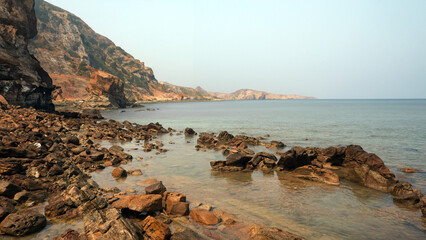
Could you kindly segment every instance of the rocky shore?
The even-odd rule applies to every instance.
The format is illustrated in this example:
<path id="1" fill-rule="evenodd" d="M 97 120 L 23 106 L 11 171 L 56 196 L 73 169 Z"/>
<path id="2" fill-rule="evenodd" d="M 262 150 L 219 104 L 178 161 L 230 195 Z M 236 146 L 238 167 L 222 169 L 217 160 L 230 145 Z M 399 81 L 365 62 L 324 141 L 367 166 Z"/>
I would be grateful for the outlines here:
<path id="1" fill-rule="evenodd" d="M 270 149 L 279 149 L 285 146 L 282 142 L 274 141 L 267 142 L 263 137 L 234 136 L 224 130 L 216 136 L 213 134 L 201 133 L 197 141 L 196 149 L 204 148 L 218 150 L 222 150 L 222 154 L 226 156 L 226 160 L 216 161 L 210 161 L 212 171 L 223 171 L 227 172 L 260 170 L 265 171 L 283 171 L 295 177 L 312 181 L 333 185 L 340 185 L 340 179 L 343 178 L 359 184 L 363 186 L 392 194 L 395 203 L 401 205 L 413 208 L 420 208 L 424 218 L 426 215 L 426 199 L 420 191 L 407 182 L 399 181 L 391 171 L 387 168 L 382 159 L 375 154 L 364 151 L 361 146 L 355 145 L 351 145 L 343 147 L 330 147 L 326 148 L 310 147 L 302 147 L 296 146 L 285 152 L 279 151 L 274 154 L 263 152 L 256 153 L 247 146 L 264 146 Z M 403 170 L 413 172 L 413 170 L 408 168 Z"/>
<path id="2" fill-rule="evenodd" d="M 145 194 L 134 194 L 121 191 L 117 189 L 101 188 L 90 177 L 90 172 L 102 169 L 109 166 L 115 167 L 111 177 L 118 179 L 130 175 L 141 175 L 140 170 L 126 171 L 118 166 L 132 160 L 132 156 L 124 152 L 122 147 L 114 145 L 107 150 L 96 143 L 100 140 L 113 140 L 143 142 L 144 151 L 152 151 L 165 152 L 161 143 L 151 143 L 156 135 L 170 133 L 173 129 L 165 129 L 159 124 L 138 125 L 127 122 L 122 123 L 111 120 L 106 121 L 95 111 L 83 113 L 65 112 L 49 113 L 2 104 L 0 124 L 0 235 L 23 236 L 43 230 L 48 222 L 67 222 L 82 219 L 84 223 L 84 233 L 69 229 L 54 239 L 230 239 L 304 239 L 293 234 L 279 229 L 247 224 L 230 213 L 199 203 L 191 209 L 184 194 L 170 191 L 159 181 L 146 181 Z M 35 211 L 37 206 L 44 206 L 44 212 Z M 187 226 L 197 226 L 198 232 Z M 186 134 L 196 134 L 188 129 Z"/>

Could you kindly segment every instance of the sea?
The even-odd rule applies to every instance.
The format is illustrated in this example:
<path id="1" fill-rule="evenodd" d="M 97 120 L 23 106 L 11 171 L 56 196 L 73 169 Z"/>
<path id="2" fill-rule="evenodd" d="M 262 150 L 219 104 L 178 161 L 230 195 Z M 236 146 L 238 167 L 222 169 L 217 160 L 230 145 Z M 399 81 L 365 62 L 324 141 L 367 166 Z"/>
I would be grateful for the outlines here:
<path id="1" fill-rule="evenodd" d="M 212 150 L 205 151 L 196 151 L 195 146 L 197 137 L 188 138 L 183 135 L 175 135 L 171 136 L 167 134 L 156 139 L 163 142 L 169 151 L 164 154 L 157 155 L 135 150 L 135 143 L 123 144 L 131 155 L 142 157 L 143 161 L 134 161 L 124 166 L 127 170 L 143 166 L 143 178 L 156 178 L 162 181 L 170 190 L 185 193 L 190 202 L 201 202 L 230 212 L 247 222 L 280 228 L 300 235 L 309 239 L 426 239 L 426 221 L 422 219 L 420 211 L 395 204 L 390 195 L 343 180 L 341 186 L 334 186 L 295 179 L 282 172 L 267 173 L 260 171 L 249 173 L 219 173 L 211 171 L 209 161 L 226 159 L 220 152 Z M 426 194 L 426 99 L 408 100 L 276 100 L 158 103 L 147 104 L 142 108 L 106 110 L 101 113 L 105 118 L 142 124 L 159 121 L 165 128 L 173 128 L 179 132 L 190 126 L 198 133 L 208 132 L 218 133 L 225 130 L 234 135 L 242 134 L 255 137 L 269 135 L 268 140 L 279 140 L 288 145 L 284 151 L 294 146 L 312 146 L 317 147 L 340 146 L 355 144 L 362 146 L 364 150 L 378 155 L 400 180 L 409 182 Z M 130 178 L 123 182 L 117 182 L 110 177 L 111 167 L 101 172 L 93 174 L 93 179 L 102 185 L 124 188 L 129 187 L 140 190 L 136 182 L 142 179 Z M 398 169 L 408 167 L 419 169 L 419 173 L 403 173 Z M 255 147 L 254 151 L 271 151 L 261 147 Z"/>
<path id="2" fill-rule="evenodd" d="M 122 182 L 111 178 L 112 166 L 90 175 L 102 187 L 117 187 L 123 191 L 133 190 L 144 194 L 144 187 L 137 185 L 139 181 L 152 178 L 162 181 L 169 191 L 184 193 L 193 208 L 198 202 L 230 212 L 248 224 L 258 224 L 282 229 L 310 239 L 426 239 L 426 222 L 419 209 L 406 207 L 395 204 L 390 194 L 367 188 L 342 178 L 340 187 L 298 179 L 285 172 L 237 172 L 223 173 L 212 171 L 208 162 L 225 159 L 221 152 L 212 150 L 199 151 L 195 148 L 197 137 L 187 137 L 178 133 L 189 127 L 198 132 L 218 133 L 225 130 L 234 135 L 263 136 L 270 140 L 280 140 L 288 146 L 282 152 L 294 146 L 306 146 L 323 147 L 356 144 L 362 146 L 364 150 L 377 154 L 401 181 L 406 181 L 426 194 L 426 100 L 277 100 L 198 102 L 152 103 L 139 108 L 106 110 L 101 113 L 107 119 L 145 124 L 158 121 L 165 127 L 177 130 L 173 135 L 165 134 L 153 140 L 163 142 L 168 153 L 142 152 L 143 143 L 101 141 L 103 147 L 119 144 L 134 157 L 132 162 L 122 166 L 125 170 L 142 169 L 143 176 L 130 176 Z M 42 232 L 26 239 L 47 239 L 62 233 L 66 227 L 83 232 L 83 224 L 80 220 L 72 225 L 51 223 Z M 404 173 L 398 169 L 407 167 L 419 169 L 418 173 Z M 259 146 L 252 149 L 256 152 L 275 152 Z"/>

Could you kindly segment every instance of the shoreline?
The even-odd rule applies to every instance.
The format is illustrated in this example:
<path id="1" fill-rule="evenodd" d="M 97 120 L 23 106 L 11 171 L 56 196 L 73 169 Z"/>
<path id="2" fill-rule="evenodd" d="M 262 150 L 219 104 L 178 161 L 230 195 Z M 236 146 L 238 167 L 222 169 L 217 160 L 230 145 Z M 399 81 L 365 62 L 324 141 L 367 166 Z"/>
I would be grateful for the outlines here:
<path id="1" fill-rule="evenodd" d="M 200 239 L 205 232 L 194 232 L 188 226 L 195 224 L 202 229 L 208 229 L 209 234 L 223 234 L 220 229 L 234 229 L 234 234 L 246 236 L 274 235 L 278 239 L 288 235 L 294 239 L 303 239 L 288 232 L 262 226 L 247 226 L 231 213 L 225 213 L 207 205 L 199 204 L 191 210 L 184 194 L 175 192 L 166 192 L 166 187 L 159 180 L 144 184 L 148 188 L 147 195 L 111 189 L 100 188 L 85 172 L 99 171 L 110 166 L 114 167 L 113 176 L 118 180 L 125 176 L 138 176 L 138 168 L 127 172 L 119 166 L 132 161 L 132 157 L 119 146 L 114 145 L 107 150 L 93 140 L 135 141 L 141 145 L 144 152 L 154 151 L 159 154 L 167 154 L 167 150 L 156 139 L 157 134 L 182 134 L 189 136 L 198 137 L 195 150 L 211 149 L 215 151 L 222 150 L 226 161 L 210 162 L 214 171 L 223 172 L 247 171 L 252 172 L 258 169 L 269 171 L 295 170 L 290 165 L 295 162 L 287 154 L 292 153 L 297 162 L 304 161 L 298 158 L 308 151 L 317 151 L 319 155 L 333 159 L 338 155 L 329 155 L 328 152 L 346 152 L 350 150 L 309 148 L 297 149 L 276 153 L 282 158 L 278 161 L 272 154 L 256 153 L 249 148 L 258 145 L 278 150 L 284 147 L 284 143 L 245 136 L 235 136 L 223 131 L 217 136 L 209 134 L 198 134 L 190 128 L 181 133 L 170 128 L 166 129 L 158 124 L 139 125 L 125 121 L 121 123 L 114 120 L 99 120 L 98 116 L 67 114 L 44 113 L 31 109 L 13 107 L 2 111 L 2 145 L 0 146 L 2 159 L 0 167 L 2 183 L 8 189 L 15 189 L 12 198 L 15 202 L 15 209 L 26 208 L 28 204 L 37 206 L 48 199 L 48 204 L 45 208 L 45 214 L 49 221 L 66 221 L 85 218 L 85 232 L 67 231 L 63 237 L 71 234 L 92 239 L 102 235 L 107 239 L 117 237 L 113 232 L 105 232 L 100 235 L 96 225 L 105 223 L 104 219 L 113 216 L 120 231 L 125 231 L 135 239 L 145 234 L 164 234 L 163 239 L 183 234 L 185 239 Z M 322 168 L 327 161 L 313 167 L 296 166 L 296 172 L 304 179 L 314 181 L 318 180 L 333 185 L 338 185 L 330 167 Z M 410 205 L 415 202 L 422 210 L 426 205 L 424 199 L 419 203 L 419 198 L 409 184 L 404 183 L 397 188 L 401 191 L 394 193 L 400 202 Z M 29 138 L 21 143 L 23 152 L 10 145 L 19 135 L 4 135 L 4 131 L 21 132 L 21 137 L 36 135 L 35 142 Z M 376 159 L 373 165 L 381 169 L 381 174 L 392 176 L 384 165 L 378 165 Z M 177 231 L 172 226 L 174 221 L 183 224 L 183 232 Z M 364 155 L 368 158 L 372 156 L 355 147 L 356 156 Z M 9 214 L 18 217 L 25 213 L 12 209 Z M 157 226 L 155 231 L 148 232 L 148 226 Z M 45 219 L 44 215 L 33 215 L 40 219 Z M 36 197 L 43 193 L 48 194 L 40 199 Z M 27 187 L 28 184 L 36 185 L 42 184 L 38 187 Z M 366 185 L 381 190 L 381 186 Z M 214 225 L 217 230 L 212 230 L 208 225 Z M 142 218 L 139 213 L 149 212 Z M 51 141 L 43 136 L 53 136 Z M 399 181 L 392 180 L 393 185 Z"/>

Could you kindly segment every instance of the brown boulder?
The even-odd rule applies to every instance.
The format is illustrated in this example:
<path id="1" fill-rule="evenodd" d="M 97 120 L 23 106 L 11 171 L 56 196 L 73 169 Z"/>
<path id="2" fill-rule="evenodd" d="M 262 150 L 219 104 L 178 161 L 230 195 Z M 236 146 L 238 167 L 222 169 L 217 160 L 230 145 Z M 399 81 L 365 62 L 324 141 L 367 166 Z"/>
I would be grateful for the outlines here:
<path id="1" fill-rule="evenodd" d="M 118 167 L 114 169 L 111 174 L 113 177 L 117 179 L 118 178 L 123 178 L 127 177 L 127 173 L 126 170 L 122 169 L 124 168 Z"/>
<path id="2" fill-rule="evenodd" d="M 246 165 L 251 159 L 251 157 L 249 156 L 244 155 L 237 153 L 229 155 L 226 159 L 226 165 L 229 166 L 246 166 Z"/>
<path id="3" fill-rule="evenodd" d="M 145 192 L 148 194 L 158 194 L 162 195 L 163 193 L 167 191 L 166 187 L 163 185 L 161 181 L 160 182 L 153 184 L 145 188 Z"/>
<path id="4" fill-rule="evenodd" d="M 24 211 L 20 212 L 14 213 L 8 215 L 0 224 L 0 230 L 5 233 L 9 235 L 18 236 L 22 236 L 39 231 L 45 227 L 47 223 L 45 216 L 41 214 L 35 212 L 29 211 Z"/>
<path id="5" fill-rule="evenodd" d="M 120 209 L 129 209 L 133 211 L 140 212 L 152 212 L 161 211 L 162 209 L 162 196 L 157 194 L 150 195 L 138 194 L 133 194 L 135 195 L 122 196 L 118 197 L 119 199 L 111 204 L 112 207 Z"/>
<path id="6" fill-rule="evenodd" d="M 170 238 L 171 234 L 169 227 L 165 224 L 157 220 L 153 217 L 149 216 L 147 216 L 141 224 L 144 232 L 144 236 L 148 239 L 157 240 L 165 240 Z"/>
<path id="7" fill-rule="evenodd" d="M 197 134 L 192 128 L 186 128 L 184 132 L 185 136 L 193 136 Z"/>
<path id="8" fill-rule="evenodd" d="M 197 222 L 207 225 L 214 225 L 220 222 L 220 220 L 211 212 L 204 209 L 193 209 L 190 213 L 191 218 L 195 220 Z"/>

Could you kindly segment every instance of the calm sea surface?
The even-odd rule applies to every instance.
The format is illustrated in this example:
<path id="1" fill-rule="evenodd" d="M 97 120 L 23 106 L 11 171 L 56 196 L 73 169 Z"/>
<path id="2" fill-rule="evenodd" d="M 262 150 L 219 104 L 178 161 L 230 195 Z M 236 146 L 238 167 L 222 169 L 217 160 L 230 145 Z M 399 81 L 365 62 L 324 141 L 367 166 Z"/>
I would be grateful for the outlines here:
<path id="1" fill-rule="evenodd" d="M 426 225 L 418 209 L 401 208 L 394 204 L 390 195 L 373 190 L 345 181 L 337 187 L 300 180 L 279 172 L 265 174 L 261 172 L 245 173 L 216 173 L 210 171 L 209 161 L 225 159 L 220 152 L 211 151 L 203 152 L 195 151 L 196 138 L 189 138 L 165 135 L 156 140 L 162 140 L 169 152 L 158 155 L 130 149 L 137 147 L 137 143 L 128 143 L 123 146 L 135 157 L 144 157 L 142 161 L 135 160 L 123 167 L 127 169 L 142 168 L 144 175 L 140 177 L 129 177 L 123 182 L 115 182 L 110 175 L 112 168 L 93 174 L 93 178 L 103 186 L 116 186 L 122 189 L 129 187 L 143 193 L 143 188 L 135 184 L 140 180 L 154 177 L 162 181 L 169 189 L 187 194 L 190 202 L 200 201 L 230 211 L 246 221 L 282 228 L 312 239 L 426 239 Z M 171 103 L 148 104 L 143 108 L 103 111 L 104 117 L 121 121 L 125 120 L 142 124 L 159 121 L 165 128 L 170 127 L 179 131 L 189 126 L 198 132 L 218 132 L 225 130 L 235 135 L 263 136 L 269 134 L 269 140 L 279 140 L 288 145 L 287 149 L 295 145 L 325 147 L 333 145 L 359 144 L 367 151 L 376 153 L 396 175 L 400 179 L 409 182 L 426 194 L 426 100 L 283 100 L 284 101 L 238 101 Z M 411 167 L 421 169 L 419 173 L 410 174 L 402 173 L 398 169 L 404 167 Z M 255 147 L 255 151 L 265 151 L 264 147 Z M 141 111 L 147 108 L 158 109 L 154 111 Z M 103 143 L 107 146 L 113 143 Z"/>

